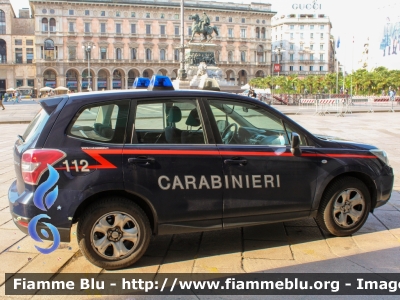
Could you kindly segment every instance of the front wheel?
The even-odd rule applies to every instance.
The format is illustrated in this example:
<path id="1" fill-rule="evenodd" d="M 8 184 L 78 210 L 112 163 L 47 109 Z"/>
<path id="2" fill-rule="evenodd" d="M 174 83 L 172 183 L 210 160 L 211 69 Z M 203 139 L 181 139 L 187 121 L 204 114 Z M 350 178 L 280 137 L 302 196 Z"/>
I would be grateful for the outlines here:
<path id="1" fill-rule="evenodd" d="M 336 236 L 347 236 L 353 234 L 361 228 L 367 219 L 371 206 L 371 201 L 369 191 L 363 182 L 353 177 L 345 177 L 336 181 L 328 187 L 321 201 L 316 220 L 320 227 L 324 230 Z"/>
<path id="2" fill-rule="evenodd" d="M 78 242 L 81 250 L 85 257 L 92 263 L 98 267 L 111 270 L 116 269 L 125 268 L 131 265 L 141 258 L 145 252 L 149 244 L 151 235 L 151 230 L 148 218 L 141 208 L 134 203 L 124 198 L 115 198 L 112 197 L 100 200 L 87 208 L 81 218 L 78 224 L 77 233 Z"/>

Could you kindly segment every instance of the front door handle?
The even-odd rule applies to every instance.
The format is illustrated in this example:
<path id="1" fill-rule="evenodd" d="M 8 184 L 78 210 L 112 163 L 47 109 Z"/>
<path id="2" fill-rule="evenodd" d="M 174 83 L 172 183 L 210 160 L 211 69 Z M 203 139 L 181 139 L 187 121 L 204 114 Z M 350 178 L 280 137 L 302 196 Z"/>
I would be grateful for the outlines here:
<path id="1" fill-rule="evenodd" d="M 155 159 L 152 157 L 135 157 L 133 158 L 128 158 L 128 163 L 131 164 L 141 164 L 148 165 L 155 162 Z"/>
<path id="2" fill-rule="evenodd" d="M 246 165 L 248 161 L 245 159 L 237 159 L 233 158 L 235 159 L 225 159 L 224 162 L 225 164 L 232 165 L 238 165 L 242 166 Z"/>

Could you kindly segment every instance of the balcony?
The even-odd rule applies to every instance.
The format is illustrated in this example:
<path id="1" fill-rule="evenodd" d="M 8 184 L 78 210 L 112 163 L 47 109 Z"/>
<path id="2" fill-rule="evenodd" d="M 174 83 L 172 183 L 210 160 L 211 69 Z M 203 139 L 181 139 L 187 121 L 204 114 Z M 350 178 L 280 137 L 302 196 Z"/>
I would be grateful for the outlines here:
<path id="1" fill-rule="evenodd" d="M 92 37 L 93 35 L 93 33 L 91 32 L 84 32 L 84 36 L 87 36 Z"/>

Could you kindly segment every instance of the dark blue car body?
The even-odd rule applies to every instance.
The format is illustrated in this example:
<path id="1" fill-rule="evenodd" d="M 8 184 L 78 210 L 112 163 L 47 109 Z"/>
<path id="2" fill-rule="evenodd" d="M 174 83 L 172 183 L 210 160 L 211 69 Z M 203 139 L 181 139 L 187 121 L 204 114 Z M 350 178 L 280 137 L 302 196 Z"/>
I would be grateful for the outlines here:
<path id="1" fill-rule="evenodd" d="M 324 192 L 331 182 L 343 176 L 351 176 L 363 182 L 370 192 L 371 210 L 386 203 L 391 195 L 393 183 L 393 169 L 369 151 L 376 148 L 370 145 L 318 138 L 273 108 L 257 100 L 238 95 L 208 91 L 182 90 L 178 91 L 122 91 L 98 92 L 67 95 L 41 100 L 42 114 L 27 138 L 17 140 L 13 149 L 16 178 L 9 190 L 10 209 L 15 224 L 27 234 L 27 225 L 33 217 L 44 212 L 34 204 L 34 195 L 38 187 L 49 178 L 49 172 L 46 168 L 36 184 L 25 184 L 21 169 L 21 156 L 30 149 L 56 149 L 66 154 L 52 166 L 58 173 L 57 187 L 58 195 L 55 204 L 45 210 L 60 233 L 61 241 L 69 242 L 71 226 L 79 220 L 86 207 L 94 203 L 101 197 L 118 195 L 134 202 L 145 212 L 150 222 L 153 234 L 169 234 L 229 228 L 278 222 L 316 216 Z M 307 144 L 301 147 L 301 155 L 297 156 L 292 154 L 290 145 L 279 147 L 256 145 L 224 144 L 207 102 L 208 98 L 245 103 L 267 111 L 305 137 Z M 189 96 L 197 101 L 207 142 L 203 144 L 150 144 L 138 143 L 139 135 L 135 128 L 135 115 L 138 101 L 152 101 L 166 98 L 178 101 Z M 119 125 L 119 135 L 113 141 L 105 143 L 77 137 L 70 134 L 71 126 L 83 107 L 103 103 L 121 103 L 126 111 L 125 120 Z M 234 182 L 240 175 L 244 182 Z M 82 170 L 87 161 L 87 169 Z"/>

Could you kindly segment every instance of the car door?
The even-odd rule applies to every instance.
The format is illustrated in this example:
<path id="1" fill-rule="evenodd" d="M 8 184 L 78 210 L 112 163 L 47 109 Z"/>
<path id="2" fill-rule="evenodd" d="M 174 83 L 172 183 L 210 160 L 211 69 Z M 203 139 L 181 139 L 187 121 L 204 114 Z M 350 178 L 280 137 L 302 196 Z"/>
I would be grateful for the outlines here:
<path id="1" fill-rule="evenodd" d="M 317 176 L 317 164 L 313 148 L 306 146 L 306 139 L 301 136 L 302 150 L 302 155 L 297 157 L 291 153 L 290 142 L 293 124 L 283 122 L 279 116 L 272 113 L 265 107 L 250 103 L 234 101 L 227 99 L 208 99 L 209 112 L 215 125 L 213 129 L 218 131 L 217 145 L 223 160 L 224 184 L 224 227 L 235 226 L 242 223 L 258 223 L 267 220 L 275 221 L 285 219 L 308 216 L 315 191 Z"/>
<path id="2" fill-rule="evenodd" d="M 124 175 L 125 189 L 132 193 L 140 195 L 149 201 L 156 212 L 159 224 L 159 233 L 197 230 L 203 227 L 213 229 L 222 227 L 222 161 L 215 143 L 210 143 L 212 132 L 207 128 L 208 120 L 203 120 L 199 100 L 190 98 L 174 99 L 167 98 L 158 100 L 138 100 L 132 111 L 134 117 L 132 142 L 125 144 L 123 153 Z"/>

